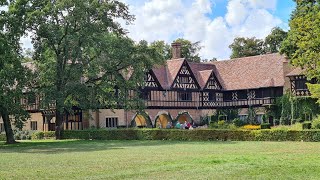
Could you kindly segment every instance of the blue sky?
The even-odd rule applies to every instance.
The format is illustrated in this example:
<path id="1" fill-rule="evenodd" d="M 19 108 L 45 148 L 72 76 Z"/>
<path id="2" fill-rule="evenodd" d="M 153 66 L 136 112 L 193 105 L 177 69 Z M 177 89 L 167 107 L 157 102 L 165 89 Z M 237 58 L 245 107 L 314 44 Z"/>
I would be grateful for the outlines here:
<path id="1" fill-rule="evenodd" d="M 272 12 L 275 16 L 279 17 L 282 21 L 287 23 L 290 18 L 290 15 L 295 6 L 295 2 L 294 4 L 293 0 L 278 0 L 276 3 L 276 9 Z M 226 14 L 227 10 L 227 8 L 228 0 L 215 0 L 213 4 L 214 4 L 214 6 L 213 13 L 208 16 L 211 18 L 215 18 L 219 16 L 223 16 Z M 264 0 L 267 1 L 269 0 Z"/>
<path id="2" fill-rule="evenodd" d="M 184 38 L 193 41 L 200 41 L 203 47 L 200 54 L 203 59 L 210 59 L 214 57 L 221 59 L 228 59 L 232 51 L 228 47 L 236 37 L 254 37 L 262 39 L 268 35 L 273 27 L 279 26 L 285 30 L 289 30 L 288 22 L 291 13 L 296 4 L 291 0 L 121 0 L 129 5 L 130 12 L 136 16 L 134 24 L 126 27 L 129 32 L 128 36 L 137 41 L 142 40 L 146 40 L 150 42 L 157 40 L 163 40 L 170 43 L 177 38 Z"/>

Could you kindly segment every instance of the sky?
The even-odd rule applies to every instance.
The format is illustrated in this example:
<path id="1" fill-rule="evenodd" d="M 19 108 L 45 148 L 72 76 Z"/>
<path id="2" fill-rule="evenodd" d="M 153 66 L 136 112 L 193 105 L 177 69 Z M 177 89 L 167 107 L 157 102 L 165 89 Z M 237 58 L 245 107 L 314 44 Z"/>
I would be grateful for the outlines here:
<path id="1" fill-rule="evenodd" d="M 120 0 L 128 5 L 130 13 L 135 15 L 135 20 L 131 25 L 121 24 L 129 31 L 128 36 L 136 41 L 145 40 L 152 42 L 156 40 L 163 40 L 169 43 L 178 38 L 184 38 L 193 42 L 200 41 L 202 48 L 200 53 L 201 59 L 209 59 L 216 58 L 219 60 L 229 58 L 231 51 L 228 46 L 232 43 L 234 38 L 239 37 L 254 37 L 262 39 L 268 35 L 273 27 L 278 26 L 285 30 L 289 30 L 288 23 L 291 13 L 296 4 L 291 0 Z M 29 37 L 23 37 L 21 41 L 25 49 L 32 47 Z"/>
<path id="2" fill-rule="evenodd" d="M 168 43 L 178 38 L 184 38 L 193 42 L 200 41 L 202 46 L 200 54 L 203 59 L 210 59 L 214 57 L 220 59 L 228 59 L 232 51 L 227 47 L 233 42 L 234 37 L 249 37 L 264 38 L 269 34 L 272 28 L 278 26 L 285 30 L 289 30 L 288 23 L 292 11 L 295 7 L 295 3 L 291 0 L 120 0 L 128 5 L 131 13 L 135 15 L 136 19 L 132 25 L 124 26 L 129 32 L 128 36 L 134 39 L 135 41 L 146 40 L 150 42 L 157 40 L 163 40 Z"/>

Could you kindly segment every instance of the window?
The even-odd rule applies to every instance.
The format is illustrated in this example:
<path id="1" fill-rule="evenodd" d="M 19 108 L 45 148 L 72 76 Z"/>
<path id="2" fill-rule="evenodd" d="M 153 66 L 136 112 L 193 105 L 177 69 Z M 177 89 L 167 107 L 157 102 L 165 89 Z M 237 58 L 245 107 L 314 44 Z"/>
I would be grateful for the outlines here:
<path id="1" fill-rule="evenodd" d="M 28 94 L 28 104 L 35 104 L 36 102 L 36 96 L 34 94 L 30 94 L 29 96 Z"/>
<path id="2" fill-rule="evenodd" d="M 192 101 L 192 93 L 190 92 L 179 92 L 178 95 L 178 100 L 181 101 Z"/>
<path id="3" fill-rule="evenodd" d="M 106 120 L 106 127 L 109 128 L 114 128 L 118 126 L 118 117 L 107 117 Z"/>
<path id="4" fill-rule="evenodd" d="M 0 123 L 0 133 L 5 131 L 4 128 L 4 124 L 2 123 Z"/>
<path id="5" fill-rule="evenodd" d="M 185 77 L 183 76 L 181 77 L 180 75 L 180 83 L 183 84 L 188 84 L 189 82 L 189 77 Z"/>
<path id="6" fill-rule="evenodd" d="M 303 89 L 303 90 L 307 89 L 306 80 L 297 80 L 295 81 L 296 89 Z"/>
<path id="7" fill-rule="evenodd" d="M 144 91 L 140 93 L 140 98 L 146 100 L 151 100 L 151 92 L 149 91 Z"/>
<path id="8" fill-rule="evenodd" d="M 215 93 L 211 92 L 209 92 L 209 101 L 215 101 L 216 100 Z"/>
<path id="9" fill-rule="evenodd" d="M 37 121 L 31 121 L 31 130 L 37 130 Z"/>

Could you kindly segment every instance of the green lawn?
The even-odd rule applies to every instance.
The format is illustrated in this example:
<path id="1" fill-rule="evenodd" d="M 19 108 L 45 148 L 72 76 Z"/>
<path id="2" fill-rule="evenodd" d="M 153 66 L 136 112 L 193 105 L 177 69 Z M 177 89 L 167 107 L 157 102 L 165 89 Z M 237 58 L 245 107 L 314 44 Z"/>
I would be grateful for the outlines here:
<path id="1" fill-rule="evenodd" d="M 320 143 L 302 142 L 189 142 L 163 141 L 27 141 L 16 145 L 6 145 L 0 142 L 0 179 L 320 179 Z"/>

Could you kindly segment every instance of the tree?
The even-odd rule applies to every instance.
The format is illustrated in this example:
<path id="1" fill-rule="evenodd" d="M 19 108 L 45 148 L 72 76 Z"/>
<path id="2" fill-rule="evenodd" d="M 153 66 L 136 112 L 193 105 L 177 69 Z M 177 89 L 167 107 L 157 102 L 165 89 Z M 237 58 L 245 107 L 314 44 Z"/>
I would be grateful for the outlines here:
<path id="1" fill-rule="evenodd" d="M 156 49 L 158 53 L 160 53 L 163 57 L 163 59 L 167 59 L 165 60 L 171 59 L 172 55 L 171 46 L 163 41 L 155 41 L 151 43 L 150 46 L 151 47 Z"/>
<path id="2" fill-rule="evenodd" d="M 121 95 L 125 95 L 128 88 L 134 86 L 133 80 L 141 80 L 144 72 L 155 61 L 157 53 L 149 49 L 143 44 L 135 44 L 129 39 L 123 36 L 126 32 L 115 19 L 122 19 L 128 23 L 134 20 L 133 16 L 129 14 L 127 6 L 119 1 L 66 0 L 57 1 L 53 0 L 29 0 L 28 5 L 27 14 L 28 20 L 26 26 L 28 30 L 34 33 L 32 39 L 35 51 L 33 58 L 36 62 L 40 79 L 38 83 L 39 90 L 38 94 L 44 94 L 42 105 L 45 108 L 50 108 L 50 104 L 55 103 L 55 108 L 56 138 L 60 139 L 63 126 L 63 118 L 66 113 L 72 113 L 72 108 L 75 106 L 82 109 L 86 109 L 115 106 L 116 103 L 115 98 Z M 122 74 L 128 74 L 133 71 L 132 81 L 125 82 Z M 19 9 L 19 5 L 15 8 Z"/>
<path id="3" fill-rule="evenodd" d="M 200 62 L 201 60 L 200 55 L 199 57 L 199 52 L 201 49 L 200 41 L 194 42 L 192 42 L 188 40 L 182 38 L 179 38 L 173 42 L 177 42 L 181 43 L 181 56 L 191 62 Z"/>
<path id="4" fill-rule="evenodd" d="M 19 42 L 20 38 L 23 34 L 23 26 L 24 18 L 22 12 L 17 13 L 16 16 L 12 16 L 9 12 L 3 11 L 2 10 L 0 18 L 0 87 L 0 115 L 4 123 L 4 127 L 6 134 L 6 143 L 11 144 L 16 143 L 13 133 L 11 123 L 15 123 L 16 127 L 22 128 L 23 123 L 28 117 L 28 113 L 24 110 L 20 100 L 23 96 L 23 91 L 27 90 L 28 75 L 29 73 L 26 69 L 22 64 L 21 48 Z M 6 1 L 0 1 L 0 6 L 7 5 L 11 5 L 8 7 L 12 8 L 11 4 Z M 17 3 L 22 7 L 23 7 L 23 3 Z"/>
<path id="5" fill-rule="evenodd" d="M 264 41 L 260 39 L 256 39 L 255 37 L 250 38 L 238 37 L 234 39 L 234 41 L 229 47 L 232 51 L 232 53 L 230 57 L 231 59 L 236 58 L 251 56 L 259 55 L 267 53 L 278 53 L 282 42 L 286 37 L 287 36 L 287 32 L 278 27 L 274 27 L 276 28 L 273 28 L 269 35 L 264 39 Z"/>
<path id="6" fill-rule="evenodd" d="M 177 39 L 173 42 L 177 42 L 181 43 L 181 56 L 182 58 L 186 58 L 187 61 L 194 62 L 200 62 L 201 59 L 199 55 L 199 51 L 201 50 L 200 41 L 194 42 L 194 43 L 188 40 L 181 38 Z M 150 44 L 151 47 L 156 49 L 157 51 L 157 52 L 161 53 L 164 59 L 168 60 L 172 58 L 172 51 L 171 46 L 163 41 L 155 41 Z"/>
<path id="7" fill-rule="evenodd" d="M 263 46 L 264 42 L 260 39 L 256 39 L 255 37 L 252 38 L 236 37 L 233 42 L 229 47 L 232 51 L 232 53 L 230 57 L 231 59 L 236 58 L 251 56 L 253 56 L 263 54 L 265 53 Z"/>
<path id="8" fill-rule="evenodd" d="M 287 34 L 287 32 L 278 27 L 274 27 L 276 28 L 273 28 L 270 34 L 265 38 L 264 43 L 265 52 L 274 53 L 275 53 L 279 52 L 282 41 L 286 38 Z"/>
<path id="9" fill-rule="evenodd" d="M 296 1 L 296 7 L 291 16 L 289 24 L 290 28 L 287 38 L 283 42 L 280 51 L 288 57 L 293 65 L 297 67 L 300 67 L 306 71 L 304 71 L 306 76 L 309 80 L 314 79 L 320 80 L 320 35 L 320 2 L 315 0 L 309 0 L 307 1 Z M 318 91 L 320 89 L 319 84 L 309 84 L 308 86 L 313 97 L 317 98 L 319 103 L 320 97 Z"/>

